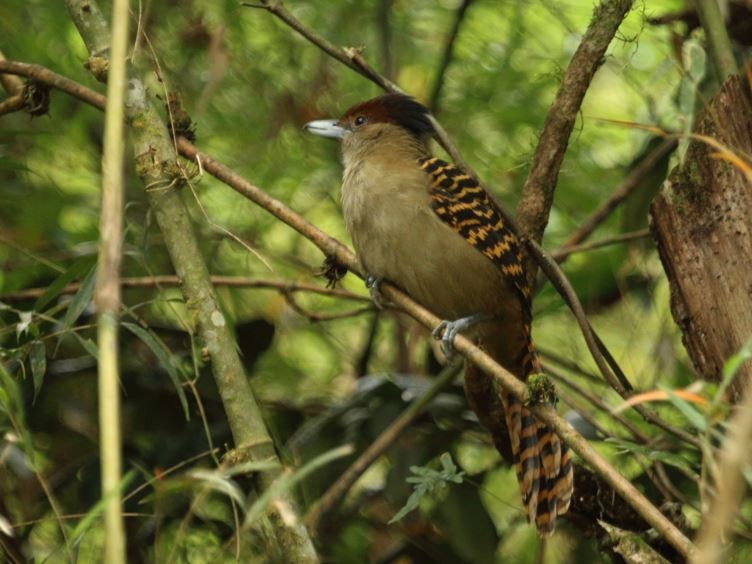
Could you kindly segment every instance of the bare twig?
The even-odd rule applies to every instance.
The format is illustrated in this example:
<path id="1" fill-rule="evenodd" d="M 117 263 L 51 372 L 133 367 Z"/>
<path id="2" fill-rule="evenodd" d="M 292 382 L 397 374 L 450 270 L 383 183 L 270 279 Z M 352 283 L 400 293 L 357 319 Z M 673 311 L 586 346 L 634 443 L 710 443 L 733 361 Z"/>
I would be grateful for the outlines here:
<path id="1" fill-rule="evenodd" d="M 639 187 L 641 183 L 663 157 L 674 149 L 677 143 L 675 139 L 666 139 L 652 151 L 633 168 L 628 175 L 617 188 L 596 210 L 592 212 L 568 238 L 559 250 L 554 253 L 555 258 L 558 254 L 567 252 L 571 248 L 583 241 L 610 215 L 613 210 Z"/>
<path id="2" fill-rule="evenodd" d="M 0 83 L 5 91 L 10 96 L 12 96 L 20 94 L 23 88 L 23 83 L 18 76 L 9 74 L 0 74 Z M 5 61 L 6 59 L 2 51 L 0 51 L 0 61 Z"/>
<path id="3" fill-rule="evenodd" d="M 689 556 L 694 550 L 694 545 L 667 519 L 626 479 L 599 454 L 564 420 L 548 405 L 537 404 L 532 406 L 533 411 L 539 419 L 552 427 L 571 447 L 588 464 L 648 523 L 682 555 Z M 192 160 L 200 158 L 205 171 L 253 201 L 299 232 L 312 242 L 327 256 L 331 256 L 341 265 L 362 276 L 358 262 L 353 254 L 343 245 L 294 212 L 287 206 L 272 197 L 208 155 L 199 151 L 195 146 L 183 138 L 178 138 L 178 145 L 181 155 Z M 522 399 L 527 399 L 528 395 L 526 385 L 498 364 L 482 350 L 464 337 L 458 336 L 455 340 L 455 349 L 474 364 L 496 379 L 501 386 Z M 439 325 L 439 318 L 427 311 L 391 284 L 384 282 L 381 289 L 385 296 L 427 328 L 432 329 Z M 54 82 L 53 86 L 61 85 L 63 90 L 72 83 L 39 66 L 19 63 L 4 63 L 0 61 L 0 72 L 11 72 L 25 75 L 34 74 L 35 78 L 45 77 Z M 103 97 L 83 92 L 77 84 L 71 93 L 79 97 L 103 103 Z"/>
<path id="4" fill-rule="evenodd" d="M 436 75 L 429 100 L 428 106 L 433 114 L 438 113 L 440 95 L 444 85 L 444 80 L 454 52 L 454 48 L 459 31 L 467 10 L 473 0 L 463 0 L 457 10 L 452 23 L 452 27 L 447 37 L 442 56 Z"/>
<path id="5" fill-rule="evenodd" d="M 317 502 L 311 507 L 305 518 L 308 525 L 315 529 L 323 515 L 331 511 L 357 480 L 378 457 L 382 454 L 395 442 L 414 420 L 428 408 L 432 400 L 448 386 L 456 377 L 461 367 L 461 363 L 455 363 L 446 367 L 442 372 L 432 383 L 429 389 L 406 408 L 347 469 L 329 488 Z"/>
<path id="6" fill-rule="evenodd" d="M 603 61 L 606 50 L 622 21 L 631 8 L 633 0 L 603 0 L 594 12 L 590 24 L 583 37 L 565 72 L 559 89 L 546 117 L 545 123 L 534 154 L 530 170 L 517 207 L 517 220 L 524 233 L 533 241 L 540 242 L 547 224 L 559 172 L 582 101 L 596 71 Z M 527 275 L 529 283 L 534 283 L 537 268 L 533 261 L 528 261 Z"/>
<path id="7" fill-rule="evenodd" d="M 622 381 L 622 388 L 628 388 L 624 375 L 588 322 L 578 298 L 573 291 L 564 292 L 568 283 L 558 264 L 537 245 L 548 220 L 556 178 L 576 116 L 588 85 L 621 21 L 631 6 L 633 0 L 605 0 L 596 10 L 590 25 L 565 74 L 564 81 L 550 110 L 542 136 L 539 142 L 523 196 L 527 193 L 531 201 L 526 207 L 528 214 L 523 217 L 526 229 L 520 230 L 516 223 L 502 207 L 498 208 L 509 228 L 524 241 L 532 258 L 528 262 L 527 277 L 531 284 L 535 281 L 536 271 L 534 262 L 539 263 L 549 277 L 554 276 L 551 281 L 572 311 L 585 338 L 588 348 L 607 382 L 616 382 L 616 378 L 609 368 L 609 364 Z M 251 4 L 256 8 L 265 8 L 326 53 L 362 75 L 389 92 L 403 92 L 398 86 L 371 68 L 356 48 L 340 49 L 295 18 L 284 6 L 281 0 L 263 0 L 261 4 Z M 437 140 L 457 164 L 473 177 L 480 178 L 463 159 L 449 136 L 435 117 L 429 114 Z M 527 222 L 538 222 L 540 234 L 530 227 Z M 532 232 L 537 236 L 532 238 L 522 236 Z M 550 186 L 544 186 L 544 181 L 550 181 Z M 561 147 L 556 146 L 557 141 L 562 143 Z"/>
<path id="8" fill-rule="evenodd" d="M 8 98 L 0 102 L 0 116 L 7 114 L 16 112 L 22 110 L 25 106 L 25 101 L 23 96 L 19 94 L 8 97 Z M 3 76 L 11 76 L 9 75 L 0 75 Z"/>
<path id="9" fill-rule="evenodd" d="M 629 232 L 595 241 L 588 243 L 564 246 L 558 250 L 551 253 L 552 258 L 560 263 L 573 254 L 599 249 L 604 247 L 631 241 L 650 237 L 650 231 L 648 227 L 640 230 Z"/>
<path id="10" fill-rule="evenodd" d="M 394 78 L 395 72 L 395 62 L 391 47 L 392 39 L 392 27 L 390 13 L 393 8 L 394 0 L 378 0 L 376 8 L 381 56 L 381 60 L 383 71 L 383 75 L 390 79 Z"/>
<path id="11" fill-rule="evenodd" d="M 212 285 L 237 288 L 256 289 L 267 289 L 288 292 L 304 292 L 370 303 L 370 298 L 339 289 L 333 288 L 326 288 L 312 284 L 282 280 L 271 280 L 229 276 L 211 276 Z M 181 281 L 176 275 L 157 275 L 142 277 L 130 277 L 121 279 L 121 286 L 131 288 L 144 288 L 164 286 L 179 286 Z M 39 298 L 48 288 L 31 288 L 6 294 L 0 296 L 0 301 L 15 301 Z M 60 294 L 71 294 L 76 292 L 80 289 L 81 283 L 72 283 L 65 286 L 60 290 Z"/>
<path id="12" fill-rule="evenodd" d="M 338 320 L 355 317 L 375 310 L 375 306 L 368 306 L 342 312 L 328 313 L 321 313 L 313 312 L 301 306 L 296 300 L 292 292 L 286 289 L 281 289 L 280 291 L 286 302 L 295 312 L 313 322 Z"/>

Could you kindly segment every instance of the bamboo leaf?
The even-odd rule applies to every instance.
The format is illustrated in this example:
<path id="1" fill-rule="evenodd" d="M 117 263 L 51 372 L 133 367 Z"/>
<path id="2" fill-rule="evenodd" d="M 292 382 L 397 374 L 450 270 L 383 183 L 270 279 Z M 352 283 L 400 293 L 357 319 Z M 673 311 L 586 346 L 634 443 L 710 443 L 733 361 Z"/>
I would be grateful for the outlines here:
<path id="1" fill-rule="evenodd" d="M 96 267 L 92 267 L 84 280 L 79 290 L 75 295 L 68 307 L 62 323 L 62 330 L 69 329 L 79 317 L 91 300 L 94 288 L 96 271 Z"/>
<path id="2" fill-rule="evenodd" d="M 46 349 L 43 342 L 37 340 L 32 343 L 29 358 L 33 380 L 34 390 L 33 402 L 34 404 L 41 388 L 46 371 Z"/>
<path id="3" fill-rule="evenodd" d="M 167 373 L 175 388 L 183 409 L 186 419 L 189 420 L 190 416 L 187 399 L 182 385 L 180 376 L 174 362 L 172 353 L 167 348 L 153 333 L 144 329 L 138 325 L 132 323 L 124 322 L 121 324 L 143 342 L 152 352 L 157 358 L 164 369 Z"/>
<path id="4" fill-rule="evenodd" d="M 92 267 L 91 260 L 88 259 L 74 264 L 59 276 L 50 284 L 42 295 L 38 298 L 33 307 L 34 311 L 41 311 L 55 298 L 59 295 L 63 288 L 68 284 L 84 276 L 88 269 Z"/>

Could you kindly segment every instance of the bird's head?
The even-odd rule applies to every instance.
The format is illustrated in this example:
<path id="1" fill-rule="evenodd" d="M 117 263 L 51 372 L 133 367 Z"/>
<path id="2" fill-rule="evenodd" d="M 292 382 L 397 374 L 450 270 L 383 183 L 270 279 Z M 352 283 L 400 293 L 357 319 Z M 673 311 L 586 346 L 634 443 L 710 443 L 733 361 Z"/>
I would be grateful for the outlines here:
<path id="1" fill-rule="evenodd" d="M 400 94 L 386 94 L 350 107 L 338 120 L 318 120 L 307 123 L 304 127 L 307 131 L 322 136 L 341 140 L 344 153 L 355 150 L 367 148 L 377 142 L 400 137 L 407 138 L 412 142 L 422 145 L 434 132 L 427 109 L 411 97 Z"/>

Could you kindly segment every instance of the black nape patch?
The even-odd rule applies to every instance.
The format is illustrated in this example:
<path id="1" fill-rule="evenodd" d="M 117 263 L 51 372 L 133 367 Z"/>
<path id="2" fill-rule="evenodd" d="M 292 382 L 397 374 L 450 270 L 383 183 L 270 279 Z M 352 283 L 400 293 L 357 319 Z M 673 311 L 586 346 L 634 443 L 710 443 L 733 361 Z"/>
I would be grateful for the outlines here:
<path id="1" fill-rule="evenodd" d="M 380 97 L 381 102 L 384 104 L 390 117 L 398 124 L 419 135 L 432 134 L 435 132 L 428 116 L 429 113 L 426 107 L 421 104 L 411 97 L 400 94 L 388 94 Z"/>

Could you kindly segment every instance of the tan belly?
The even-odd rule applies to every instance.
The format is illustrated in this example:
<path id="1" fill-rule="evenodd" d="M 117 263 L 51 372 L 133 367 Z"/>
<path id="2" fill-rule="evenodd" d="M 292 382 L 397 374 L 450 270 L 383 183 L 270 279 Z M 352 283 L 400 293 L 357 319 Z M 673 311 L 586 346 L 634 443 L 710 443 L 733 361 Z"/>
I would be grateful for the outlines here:
<path id="1" fill-rule="evenodd" d="M 368 213 L 352 218 L 345 208 L 346 217 L 360 261 L 370 275 L 391 281 L 403 289 L 417 301 L 442 318 L 451 320 L 479 313 L 488 313 L 502 320 L 515 322 L 520 316 L 520 306 L 516 294 L 496 265 L 443 222 L 431 209 L 426 193 L 426 200 L 418 205 L 412 198 L 392 198 L 388 206 L 384 206 L 378 201 L 369 202 Z"/>

